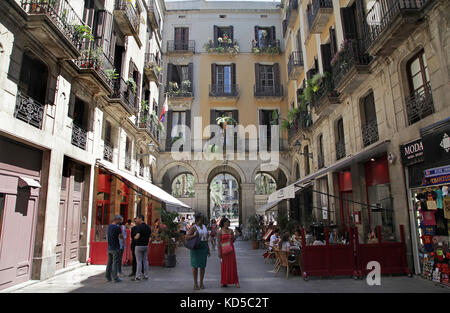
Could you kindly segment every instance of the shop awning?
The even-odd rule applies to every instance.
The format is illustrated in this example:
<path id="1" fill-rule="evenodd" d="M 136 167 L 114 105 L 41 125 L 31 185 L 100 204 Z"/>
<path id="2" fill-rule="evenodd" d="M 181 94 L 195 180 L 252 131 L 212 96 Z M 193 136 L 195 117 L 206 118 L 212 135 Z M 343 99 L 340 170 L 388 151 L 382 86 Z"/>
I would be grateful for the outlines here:
<path id="1" fill-rule="evenodd" d="M 307 183 L 300 186 L 295 186 L 292 184 L 275 192 L 270 195 L 267 203 L 261 207 L 256 210 L 258 212 L 266 212 L 271 210 L 281 202 L 281 201 L 293 198 L 295 198 L 295 194 L 301 190 L 311 185 L 311 183 Z"/>
<path id="2" fill-rule="evenodd" d="M 387 151 L 387 148 L 390 143 L 390 140 L 386 140 L 374 146 L 355 155 L 349 156 L 346 158 L 337 162 L 330 166 L 324 168 L 309 175 L 304 178 L 297 181 L 292 185 L 298 186 L 309 182 L 317 177 L 321 176 L 331 171 L 339 170 L 347 167 L 352 164 L 365 161 L 370 158 L 378 155 L 382 153 Z"/>
<path id="3" fill-rule="evenodd" d="M 126 180 L 149 193 L 163 202 L 169 207 L 173 208 L 177 208 L 179 207 L 185 209 L 190 209 L 190 207 L 163 190 L 157 186 L 143 180 L 118 169 L 113 168 L 97 160 L 97 165 L 117 175 L 122 177 Z"/>

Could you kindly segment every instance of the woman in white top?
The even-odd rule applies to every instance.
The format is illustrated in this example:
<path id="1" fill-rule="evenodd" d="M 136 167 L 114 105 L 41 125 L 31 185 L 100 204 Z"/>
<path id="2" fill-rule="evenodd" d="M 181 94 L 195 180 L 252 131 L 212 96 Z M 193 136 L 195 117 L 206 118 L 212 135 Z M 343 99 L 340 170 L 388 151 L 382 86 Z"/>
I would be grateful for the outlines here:
<path id="1" fill-rule="evenodd" d="M 188 232 L 186 236 L 186 240 L 190 240 L 198 236 L 200 237 L 200 244 L 198 248 L 190 250 L 191 264 L 192 269 L 193 273 L 194 283 L 194 290 L 205 289 L 203 282 L 207 260 L 207 258 L 210 254 L 208 242 L 208 232 L 207 228 L 204 223 L 204 217 L 202 213 L 197 213 L 195 216 L 195 222 Z M 200 286 L 198 286 L 197 280 L 198 272 L 198 268 L 200 268 Z"/>

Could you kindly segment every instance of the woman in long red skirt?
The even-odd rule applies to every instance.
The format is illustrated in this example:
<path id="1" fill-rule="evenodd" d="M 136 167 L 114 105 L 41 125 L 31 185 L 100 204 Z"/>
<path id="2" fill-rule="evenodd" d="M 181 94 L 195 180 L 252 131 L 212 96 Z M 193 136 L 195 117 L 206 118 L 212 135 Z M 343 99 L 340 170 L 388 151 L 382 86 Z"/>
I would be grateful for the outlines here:
<path id="1" fill-rule="evenodd" d="M 221 228 L 218 233 L 219 251 L 219 257 L 221 260 L 221 286 L 226 288 L 228 284 L 235 284 L 238 289 L 239 287 L 239 281 L 238 276 L 236 259 L 234 246 L 234 242 L 236 238 L 233 231 L 229 227 L 231 222 L 226 218 L 222 218 L 220 221 L 220 226 Z"/>

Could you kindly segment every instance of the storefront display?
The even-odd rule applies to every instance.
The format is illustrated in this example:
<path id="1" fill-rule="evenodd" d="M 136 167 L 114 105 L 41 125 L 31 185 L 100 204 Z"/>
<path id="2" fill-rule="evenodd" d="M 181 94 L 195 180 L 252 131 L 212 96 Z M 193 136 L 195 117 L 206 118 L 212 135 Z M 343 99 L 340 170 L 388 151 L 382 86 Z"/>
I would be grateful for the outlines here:
<path id="1" fill-rule="evenodd" d="M 450 134 L 450 118 L 421 130 L 421 138 L 400 147 L 403 163 L 407 177 L 408 191 L 411 202 L 414 224 L 411 228 L 413 234 L 417 239 L 417 246 L 413 251 L 417 262 L 416 271 L 428 279 L 438 283 L 449 285 L 450 233 L 450 196 L 447 191 L 450 184 L 450 145 L 447 134 Z"/>

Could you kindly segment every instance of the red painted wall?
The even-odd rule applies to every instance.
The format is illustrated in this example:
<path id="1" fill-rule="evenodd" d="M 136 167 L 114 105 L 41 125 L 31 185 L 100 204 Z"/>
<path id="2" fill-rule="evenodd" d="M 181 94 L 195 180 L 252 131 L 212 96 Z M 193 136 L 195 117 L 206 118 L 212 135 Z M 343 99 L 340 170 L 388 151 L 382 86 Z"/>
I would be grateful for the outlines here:
<path id="1" fill-rule="evenodd" d="M 343 172 L 339 172 L 339 189 L 341 192 L 344 191 L 352 191 L 352 184 L 351 171 L 341 171 Z"/>
<path id="2" fill-rule="evenodd" d="M 372 186 L 380 184 L 385 184 L 390 182 L 389 172 L 388 165 L 387 156 L 382 157 L 378 158 L 374 161 L 370 161 L 365 164 L 365 168 L 366 184 L 368 186 Z"/>

